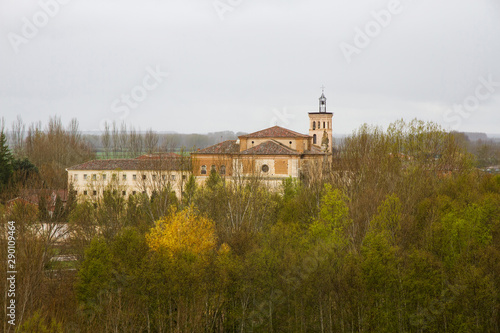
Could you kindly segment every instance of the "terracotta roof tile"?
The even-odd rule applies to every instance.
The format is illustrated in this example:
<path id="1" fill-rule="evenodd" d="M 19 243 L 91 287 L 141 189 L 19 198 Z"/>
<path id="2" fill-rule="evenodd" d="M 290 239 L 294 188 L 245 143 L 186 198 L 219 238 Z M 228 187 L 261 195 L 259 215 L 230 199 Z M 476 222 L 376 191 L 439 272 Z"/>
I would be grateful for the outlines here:
<path id="1" fill-rule="evenodd" d="M 98 160 L 94 160 L 70 167 L 66 170 L 161 170 L 182 170 L 183 164 L 181 158 L 170 158 L 166 159 L 118 159 Z"/>
<path id="2" fill-rule="evenodd" d="M 242 138 L 297 138 L 295 137 L 307 138 L 310 136 L 292 131 L 282 127 L 278 126 L 274 126 L 260 131 L 245 135 L 239 137 Z"/>
<path id="3" fill-rule="evenodd" d="M 234 154 L 239 152 L 239 144 L 236 143 L 236 140 L 228 140 L 226 141 L 225 141 L 198 151 L 194 153 L 197 154 Z"/>
<path id="4" fill-rule="evenodd" d="M 247 149 L 239 154 L 246 155 L 301 155 L 297 151 L 286 146 L 274 140 L 270 140 L 254 147 Z"/>

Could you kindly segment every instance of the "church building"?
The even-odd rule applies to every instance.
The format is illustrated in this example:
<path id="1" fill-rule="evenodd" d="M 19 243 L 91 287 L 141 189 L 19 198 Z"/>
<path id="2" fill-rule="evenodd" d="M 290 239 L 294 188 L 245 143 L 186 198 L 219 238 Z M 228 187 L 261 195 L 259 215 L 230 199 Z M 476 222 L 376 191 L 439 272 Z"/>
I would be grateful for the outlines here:
<path id="1" fill-rule="evenodd" d="M 193 173 L 199 182 L 203 182 L 209 175 L 211 171 L 216 171 L 223 177 L 241 177 L 258 176 L 277 183 L 288 177 L 299 178 L 301 169 L 310 162 L 315 161 L 322 162 L 325 157 L 331 153 L 332 139 L 332 113 L 326 111 L 326 98 L 323 93 L 319 100 L 319 112 L 309 112 L 309 135 L 303 134 L 278 126 L 272 127 L 246 135 L 239 136 L 237 140 L 228 140 L 198 151 L 192 154 Z"/>

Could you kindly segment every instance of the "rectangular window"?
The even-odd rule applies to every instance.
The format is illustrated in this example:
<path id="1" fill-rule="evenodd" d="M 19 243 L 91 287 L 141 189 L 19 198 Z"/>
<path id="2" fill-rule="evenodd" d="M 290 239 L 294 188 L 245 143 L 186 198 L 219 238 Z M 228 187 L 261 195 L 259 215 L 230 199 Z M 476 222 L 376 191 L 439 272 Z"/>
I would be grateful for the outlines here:
<path id="1" fill-rule="evenodd" d="M 186 175 L 182 175 L 182 179 L 185 180 L 186 180 L 187 176 Z"/>
<path id="2" fill-rule="evenodd" d="M 106 180 L 106 174 L 103 174 L 102 177 L 103 180 Z"/>
<path id="3" fill-rule="evenodd" d="M 156 180 L 156 174 L 154 174 L 153 176 L 152 174 L 152 179 L 155 180 Z"/>
<path id="4" fill-rule="evenodd" d="M 97 195 L 97 191 L 95 189 L 93 192 L 94 197 L 95 196 Z"/>
<path id="5" fill-rule="evenodd" d="M 171 175 L 171 180 L 174 181 L 176 180 L 176 175 Z"/>
<path id="6" fill-rule="evenodd" d="M 132 191 L 132 195 L 136 195 L 136 191 Z"/>
<path id="7" fill-rule="evenodd" d="M 122 180 L 125 181 L 127 180 L 127 175 L 125 174 L 122 175 Z"/>
<path id="8" fill-rule="evenodd" d="M 143 174 L 142 177 L 143 180 L 146 180 L 147 176 L 146 178 L 146 175 Z"/>
<path id="9" fill-rule="evenodd" d="M 116 174 L 112 174 L 112 180 L 115 181 L 116 181 L 117 177 L 117 175 Z"/>
<path id="10" fill-rule="evenodd" d="M 165 181 L 166 181 L 167 178 L 166 175 L 162 175 L 162 180 Z"/>
<path id="11" fill-rule="evenodd" d="M 96 180 L 96 174 L 92 174 L 92 180 Z"/>
<path id="12" fill-rule="evenodd" d="M 126 191 L 122 191 L 122 195 L 125 196 L 126 196 Z"/>
<path id="13" fill-rule="evenodd" d="M 84 174 L 83 177 L 84 180 L 87 180 L 87 174 Z"/>
<path id="14" fill-rule="evenodd" d="M 88 193 L 85 189 L 84 194 L 85 195 L 89 194 Z"/>
<path id="15" fill-rule="evenodd" d="M 74 174 L 73 178 L 75 182 L 78 181 L 78 174 Z"/>
<path id="16" fill-rule="evenodd" d="M 133 180 L 136 180 L 137 179 L 137 175 L 135 174 L 133 174 Z"/>

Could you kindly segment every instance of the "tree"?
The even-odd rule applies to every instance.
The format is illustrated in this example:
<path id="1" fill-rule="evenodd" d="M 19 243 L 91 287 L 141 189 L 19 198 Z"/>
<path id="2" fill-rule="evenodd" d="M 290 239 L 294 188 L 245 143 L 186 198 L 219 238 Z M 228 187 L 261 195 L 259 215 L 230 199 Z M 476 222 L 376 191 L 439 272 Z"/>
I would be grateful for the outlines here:
<path id="1" fill-rule="evenodd" d="M 11 177 L 13 172 L 12 159 L 12 155 L 7 144 L 6 136 L 3 130 L 0 133 L 0 189 L 7 185 Z"/>

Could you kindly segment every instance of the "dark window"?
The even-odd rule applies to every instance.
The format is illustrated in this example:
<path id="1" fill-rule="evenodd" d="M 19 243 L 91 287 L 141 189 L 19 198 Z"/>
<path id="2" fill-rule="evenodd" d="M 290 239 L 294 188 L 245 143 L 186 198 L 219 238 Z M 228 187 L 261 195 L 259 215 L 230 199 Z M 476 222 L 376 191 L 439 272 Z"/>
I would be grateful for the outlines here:
<path id="1" fill-rule="evenodd" d="M 186 175 L 182 175 L 182 179 L 185 180 L 186 180 Z"/>
<path id="2" fill-rule="evenodd" d="M 102 177 L 103 180 L 106 180 L 106 174 L 103 174 Z"/>
<path id="3" fill-rule="evenodd" d="M 136 191 L 132 191 L 132 195 L 136 195 Z"/>
<path id="4" fill-rule="evenodd" d="M 221 165 L 220 169 L 220 173 L 221 175 L 225 175 L 226 173 L 226 167 L 225 165 Z"/>
<path id="5" fill-rule="evenodd" d="M 127 175 L 125 174 L 124 173 L 122 177 L 123 181 L 126 181 L 127 179 Z"/>
<path id="6" fill-rule="evenodd" d="M 323 122 L 323 128 L 325 128 L 325 122 Z"/>
<path id="7" fill-rule="evenodd" d="M 95 196 L 97 195 L 97 191 L 94 190 L 93 193 L 94 197 Z"/>
<path id="8" fill-rule="evenodd" d="M 146 180 L 146 175 L 142 175 L 142 179 L 145 180 Z"/>
<path id="9" fill-rule="evenodd" d="M 122 191 L 122 195 L 125 196 L 126 196 L 126 191 Z"/>
<path id="10" fill-rule="evenodd" d="M 203 175 L 207 174 L 207 169 L 206 165 L 202 165 L 201 168 L 201 174 Z"/>
<path id="11" fill-rule="evenodd" d="M 136 180 L 137 179 L 137 175 L 135 174 L 133 174 L 133 180 Z"/>
<path id="12" fill-rule="evenodd" d="M 211 167 L 211 172 L 216 172 L 216 167 L 217 166 L 213 165 Z"/>
<path id="13" fill-rule="evenodd" d="M 83 176 L 84 180 L 87 180 L 87 174 L 84 174 Z"/>
<path id="14" fill-rule="evenodd" d="M 84 191 L 84 195 L 87 195 L 89 193 L 86 191 Z"/>
<path id="15" fill-rule="evenodd" d="M 317 137 L 315 133 L 313 136 L 313 144 L 316 144 L 317 142 Z"/>
<path id="16" fill-rule="evenodd" d="M 316 128 L 316 123 L 317 122 L 313 121 L 313 130 L 317 129 Z"/>
<path id="17" fill-rule="evenodd" d="M 96 174 L 92 174 L 92 180 L 96 180 Z"/>
<path id="18" fill-rule="evenodd" d="M 269 166 L 265 164 L 262 166 L 262 171 L 266 173 L 269 171 Z"/>

